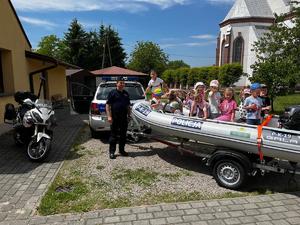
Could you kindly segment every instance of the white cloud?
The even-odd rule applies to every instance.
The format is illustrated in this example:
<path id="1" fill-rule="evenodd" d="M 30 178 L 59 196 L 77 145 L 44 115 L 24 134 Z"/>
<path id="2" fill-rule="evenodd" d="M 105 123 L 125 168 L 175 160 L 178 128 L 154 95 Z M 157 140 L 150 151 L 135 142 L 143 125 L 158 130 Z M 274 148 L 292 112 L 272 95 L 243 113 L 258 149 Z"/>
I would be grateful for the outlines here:
<path id="1" fill-rule="evenodd" d="M 231 4 L 235 2 L 235 0 L 205 0 L 212 4 Z"/>
<path id="2" fill-rule="evenodd" d="M 170 48 L 181 47 L 201 47 L 210 45 L 215 44 L 216 44 L 216 41 L 208 41 L 206 42 L 192 42 L 176 43 L 178 44 L 172 43 L 160 44 L 160 47 L 164 49 Z"/>
<path id="3" fill-rule="evenodd" d="M 148 7 L 152 5 L 157 6 L 162 9 L 166 9 L 175 5 L 181 5 L 188 4 L 191 0 L 100 0 L 83 0 L 79 1 L 69 0 L 52 0 L 48 1 L 42 0 L 12 0 L 14 7 L 22 11 L 96 11 L 94 10 L 103 11 L 119 11 L 123 10 L 131 12 L 135 12 L 144 11 L 148 9 Z"/>
<path id="4" fill-rule="evenodd" d="M 217 44 L 216 43 L 215 41 L 209 41 L 207 42 L 193 42 L 183 43 L 184 46 L 194 47 L 198 47 L 197 46 L 199 47 L 206 46 L 213 44 Z"/>
<path id="5" fill-rule="evenodd" d="M 22 22 L 30 24 L 35 26 L 39 26 L 43 27 L 52 28 L 56 26 L 57 25 L 51 22 L 46 20 L 42 20 L 40 19 L 27 17 L 21 16 L 19 16 L 19 17 Z"/>
<path id="6" fill-rule="evenodd" d="M 190 36 L 191 38 L 205 40 L 215 39 L 216 37 L 214 35 L 206 34 L 202 34 L 200 35 L 196 35 Z"/>

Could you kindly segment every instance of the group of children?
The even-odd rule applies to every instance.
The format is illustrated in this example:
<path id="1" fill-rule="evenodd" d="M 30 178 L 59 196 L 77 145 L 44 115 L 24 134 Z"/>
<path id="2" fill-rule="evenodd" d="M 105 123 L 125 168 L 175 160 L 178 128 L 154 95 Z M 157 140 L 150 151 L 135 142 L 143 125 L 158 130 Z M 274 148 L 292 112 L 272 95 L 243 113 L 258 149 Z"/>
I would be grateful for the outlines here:
<path id="1" fill-rule="evenodd" d="M 202 82 L 197 82 L 194 87 L 194 89 L 189 92 L 183 101 L 178 97 L 174 91 L 171 91 L 167 93 L 168 101 L 164 106 L 161 102 L 161 96 L 163 95 L 162 84 L 156 74 L 151 74 L 152 79 L 149 82 L 148 86 L 149 90 L 152 89 L 152 95 L 151 106 L 153 110 L 181 114 L 183 113 L 183 105 L 189 109 L 189 116 L 202 118 L 203 119 L 212 119 L 222 121 L 234 122 L 235 120 L 236 111 L 238 107 L 234 97 L 234 90 L 231 88 L 226 88 L 222 96 L 219 91 L 219 84 L 218 80 L 211 80 L 209 90 L 206 90 L 206 85 Z M 252 85 L 242 90 L 240 94 L 241 102 L 239 109 L 240 117 L 239 121 L 245 122 L 251 125 L 259 125 L 263 117 L 267 114 L 270 109 L 270 100 L 267 96 L 267 89 L 265 85 L 261 85 L 258 83 L 253 83 Z"/>
<path id="2" fill-rule="evenodd" d="M 234 99 L 234 92 L 232 88 L 226 88 L 224 92 L 223 98 L 218 90 L 219 86 L 219 82 L 216 80 L 212 80 L 210 83 L 210 89 L 207 97 L 208 101 L 206 101 L 206 88 L 204 82 L 197 82 L 194 87 L 194 90 L 189 93 L 185 102 L 186 106 L 190 108 L 190 116 L 196 116 L 205 119 L 209 118 L 210 119 L 215 119 L 221 121 L 234 121 L 235 116 L 235 112 L 237 105 Z"/>
<path id="3" fill-rule="evenodd" d="M 219 121 L 223 121 L 234 122 L 237 108 L 237 104 L 234 98 L 234 90 L 231 88 L 226 88 L 222 97 L 218 90 L 219 86 L 219 82 L 216 80 L 212 80 L 210 83 L 210 89 L 207 98 L 208 101 L 206 101 L 206 93 L 205 86 L 203 82 L 197 82 L 195 86 L 194 85 L 194 90 L 189 93 L 184 103 L 190 110 L 190 116 L 196 116 L 205 119 L 214 119 Z M 270 100 L 267 94 L 267 87 L 258 83 L 253 83 L 250 87 L 242 90 L 240 95 L 241 99 L 240 110 L 240 121 L 244 121 L 248 124 L 253 125 L 259 125 L 263 117 L 267 114 L 270 109 Z"/>

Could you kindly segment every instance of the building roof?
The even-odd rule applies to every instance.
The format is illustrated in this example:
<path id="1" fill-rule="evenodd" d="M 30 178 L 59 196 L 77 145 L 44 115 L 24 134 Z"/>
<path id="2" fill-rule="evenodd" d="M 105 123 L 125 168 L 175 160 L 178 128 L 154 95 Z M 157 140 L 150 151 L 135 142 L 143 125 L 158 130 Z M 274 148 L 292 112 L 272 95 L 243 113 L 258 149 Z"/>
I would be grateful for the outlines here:
<path id="1" fill-rule="evenodd" d="M 66 76 L 69 77 L 67 76 L 72 76 L 78 74 L 84 74 L 84 76 L 93 76 L 94 78 L 94 74 L 89 71 L 90 70 L 82 69 L 66 69 Z"/>
<path id="2" fill-rule="evenodd" d="M 82 71 L 84 70 L 82 69 L 67 69 L 66 72 L 66 76 L 70 76 Z"/>
<path id="3" fill-rule="evenodd" d="M 58 60 L 52 57 L 48 56 L 33 52 L 29 51 L 25 51 L 25 54 L 26 58 L 30 58 L 44 61 L 57 64 L 58 65 L 59 65 L 69 68 L 76 69 L 80 69 L 80 67 Z"/>
<path id="4" fill-rule="evenodd" d="M 269 4 L 267 0 L 236 0 L 233 6 L 223 21 L 223 22 L 231 19 L 255 17 L 270 18 L 274 18 L 274 16 Z"/>
<path id="5" fill-rule="evenodd" d="M 223 27 L 229 24 L 238 23 L 247 23 L 251 22 L 258 23 L 265 23 L 270 24 L 274 23 L 275 19 L 275 14 L 279 15 L 286 14 L 288 15 L 286 17 L 287 19 L 292 16 L 290 15 L 293 7 L 290 0 L 235 0 L 235 2 L 231 9 L 225 18 L 220 24 L 220 27 Z M 296 2 L 300 2 L 300 0 L 293 0 Z"/>
<path id="6" fill-rule="evenodd" d="M 23 27 L 21 22 L 20 21 L 20 20 L 17 14 L 15 9 L 10 0 L 8 0 L 10 6 L 16 18 L 19 25 L 26 40 L 30 47 L 31 49 L 32 47 L 32 46 L 29 40 Z"/>
<path id="7" fill-rule="evenodd" d="M 121 75 L 130 76 L 148 76 L 148 75 L 144 73 L 131 70 L 114 66 L 110 67 L 98 70 L 92 71 L 93 74 L 97 75 L 101 75 L 118 76 L 123 76 Z"/>

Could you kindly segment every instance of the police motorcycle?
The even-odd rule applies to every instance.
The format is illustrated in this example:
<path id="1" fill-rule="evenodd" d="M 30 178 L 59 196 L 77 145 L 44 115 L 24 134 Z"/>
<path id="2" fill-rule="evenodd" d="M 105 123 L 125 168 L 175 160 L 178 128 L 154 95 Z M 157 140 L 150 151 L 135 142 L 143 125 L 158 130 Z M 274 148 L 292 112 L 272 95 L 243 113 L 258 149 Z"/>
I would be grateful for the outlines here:
<path id="1" fill-rule="evenodd" d="M 27 146 L 27 154 L 28 158 L 32 161 L 36 161 L 40 162 L 44 160 L 47 156 L 49 152 L 51 147 L 51 143 L 53 136 L 53 128 L 56 124 L 55 119 L 54 112 L 51 101 L 47 100 L 39 99 L 36 96 L 29 92 L 18 92 L 14 95 L 16 103 L 19 103 L 19 107 L 15 109 L 13 104 L 6 104 L 5 111 L 4 122 L 13 124 L 14 132 L 14 137 L 16 145 L 21 146 Z"/>

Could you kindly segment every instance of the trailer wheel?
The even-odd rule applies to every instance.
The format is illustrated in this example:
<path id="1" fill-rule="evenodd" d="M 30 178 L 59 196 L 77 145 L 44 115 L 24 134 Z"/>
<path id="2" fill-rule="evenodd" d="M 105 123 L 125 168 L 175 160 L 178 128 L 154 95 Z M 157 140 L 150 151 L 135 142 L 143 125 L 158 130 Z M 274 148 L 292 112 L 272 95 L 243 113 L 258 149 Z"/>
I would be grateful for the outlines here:
<path id="1" fill-rule="evenodd" d="M 219 185 L 226 188 L 235 190 L 241 187 L 244 183 L 246 179 L 246 173 L 244 167 L 238 162 L 234 160 L 230 159 L 226 159 L 216 162 L 213 168 L 213 174 L 214 178 Z"/>

